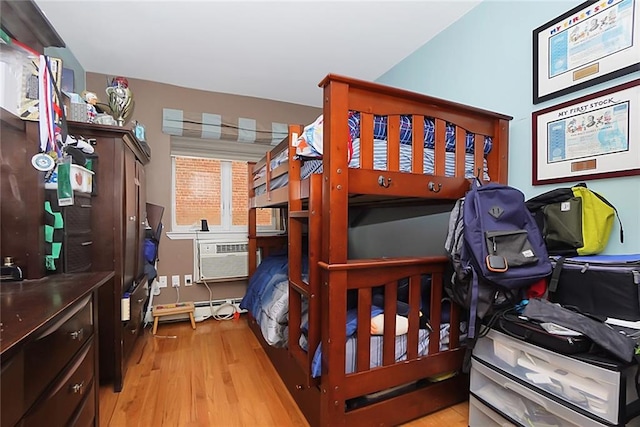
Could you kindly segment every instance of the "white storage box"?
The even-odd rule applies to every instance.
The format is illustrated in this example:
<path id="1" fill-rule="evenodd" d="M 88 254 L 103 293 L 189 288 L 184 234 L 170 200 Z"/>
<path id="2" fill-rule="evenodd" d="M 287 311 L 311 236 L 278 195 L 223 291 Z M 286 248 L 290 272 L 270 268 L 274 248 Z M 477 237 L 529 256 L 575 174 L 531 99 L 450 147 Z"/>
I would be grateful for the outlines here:
<path id="1" fill-rule="evenodd" d="M 93 179 L 94 172 L 73 163 L 71 166 L 70 174 L 72 189 L 79 192 L 91 194 L 92 191 Z M 57 189 L 58 185 L 57 165 L 49 179 L 45 184 L 45 189 Z"/>
<path id="2" fill-rule="evenodd" d="M 550 351 L 511 337 L 492 329 L 486 336 L 478 340 L 473 352 L 473 357 L 509 374 L 528 384 L 531 389 L 549 393 L 562 403 L 586 411 L 603 420 L 618 425 L 624 425 L 624 410 L 621 406 L 631 403 L 638 399 L 634 381 L 637 365 L 624 365 L 618 370 L 612 362 L 612 368 L 608 369 L 567 356 Z"/>
<path id="3" fill-rule="evenodd" d="M 493 409 L 522 425 L 529 426 L 547 425 L 552 426 L 599 427 L 606 425 L 579 413 L 562 404 L 550 399 L 523 385 L 495 371 L 476 360 L 472 360 L 472 367 L 470 375 L 470 391 L 472 395 L 485 402 Z"/>

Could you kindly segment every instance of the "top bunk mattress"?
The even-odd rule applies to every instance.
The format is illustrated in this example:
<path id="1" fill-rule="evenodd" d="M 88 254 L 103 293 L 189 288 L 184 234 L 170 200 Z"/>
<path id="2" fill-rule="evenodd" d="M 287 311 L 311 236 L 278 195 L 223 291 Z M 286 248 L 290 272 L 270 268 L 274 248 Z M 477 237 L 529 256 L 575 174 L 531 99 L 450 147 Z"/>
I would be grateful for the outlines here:
<path id="1" fill-rule="evenodd" d="M 373 166 L 374 170 L 387 170 L 387 144 L 386 140 L 374 140 L 373 153 L 374 151 Z M 301 179 L 305 179 L 314 173 L 322 173 L 323 169 L 323 160 L 319 158 L 303 160 L 301 167 Z M 412 150 L 410 145 L 400 145 L 400 170 L 404 172 L 411 172 L 412 162 Z M 435 153 L 433 149 L 425 149 L 423 159 L 423 168 L 424 174 L 430 175 L 434 174 L 435 158 Z M 445 154 L 445 176 L 450 177 L 455 176 L 455 153 L 447 151 Z M 358 168 L 360 163 L 360 140 L 357 139 L 352 142 L 352 156 L 348 166 L 351 168 Z M 472 179 L 478 174 L 474 169 L 474 155 L 470 153 L 465 153 L 465 178 Z M 284 174 L 270 180 L 270 189 L 273 190 L 280 188 L 288 184 L 288 174 Z M 483 172 L 483 178 L 486 182 L 490 180 L 486 159 L 484 159 Z M 266 183 L 255 188 L 255 195 L 266 194 Z M 266 166 L 260 175 L 261 178 L 266 171 Z M 284 162 L 279 162 L 278 166 L 282 164 Z"/>
<path id="2" fill-rule="evenodd" d="M 296 157 L 302 159 L 301 174 L 302 179 L 308 178 L 312 173 L 322 173 L 323 137 L 323 115 L 311 124 L 306 126 L 302 134 L 292 144 L 296 151 Z M 373 170 L 387 170 L 387 140 L 388 120 L 387 116 L 374 116 L 373 121 L 374 150 L 373 157 Z M 411 172 L 412 158 L 412 117 L 404 115 L 400 117 L 400 144 L 399 148 L 400 156 L 399 163 L 401 172 Z M 427 175 L 433 175 L 435 163 L 435 119 L 428 117 L 424 117 L 424 140 L 423 173 Z M 465 178 L 471 179 L 478 175 L 474 168 L 474 152 L 476 139 L 484 138 L 483 143 L 483 153 L 484 157 L 492 150 L 492 140 L 491 136 L 476 135 L 466 131 L 465 140 Z M 360 168 L 360 113 L 352 111 L 349 115 L 348 123 L 349 127 L 349 168 Z M 445 177 L 451 177 L 455 176 L 456 125 L 446 122 L 445 135 Z M 270 164 L 270 170 L 274 170 L 288 161 L 288 150 L 284 150 L 272 158 Z M 270 189 L 274 190 L 288 184 L 288 174 L 283 174 L 270 180 Z M 265 176 L 267 169 L 266 164 L 254 174 L 254 181 Z M 483 161 L 483 180 L 490 181 L 486 157 Z M 260 195 L 266 193 L 266 183 L 255 188 L 255 194 Z"/>

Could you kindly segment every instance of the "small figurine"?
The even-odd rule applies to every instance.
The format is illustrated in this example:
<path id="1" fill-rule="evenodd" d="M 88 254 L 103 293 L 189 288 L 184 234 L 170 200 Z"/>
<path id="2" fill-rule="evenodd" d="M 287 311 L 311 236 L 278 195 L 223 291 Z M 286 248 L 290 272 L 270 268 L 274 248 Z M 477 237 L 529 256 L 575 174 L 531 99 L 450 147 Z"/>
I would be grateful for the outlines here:
<path id="1" fill-rule="evenodd" d="M 97 110 L 95 106 L 98 101 L 97 95 L 92 92 L 87 91 L 83 93 L 83 97 L 87 104 L 87 121 L 90 123 L 94 123 L 97 116 Z"/>

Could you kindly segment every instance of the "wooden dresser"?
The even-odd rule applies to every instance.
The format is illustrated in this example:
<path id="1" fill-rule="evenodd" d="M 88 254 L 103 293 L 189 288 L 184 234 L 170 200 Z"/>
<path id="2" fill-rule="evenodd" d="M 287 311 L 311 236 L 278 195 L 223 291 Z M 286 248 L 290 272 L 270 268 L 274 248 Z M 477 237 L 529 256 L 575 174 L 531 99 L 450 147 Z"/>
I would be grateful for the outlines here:
<path id="1" fill-rule="evenodd" d="M 0 423 L 3 427 L 58 426 L 74 425 L 79 427 L 99 425 L 98 366 L 98 319 L 96 307 L 96 298 L 100 287 L 113 281 L 114 272 L 94 272 L 96 273 L 58 274 L 41 279 L 18 282 L 1 282 L 0 287 L 0 320 L 1 324 L 0 357 L 0 391 L 2 398 L 2 407 L 0 413 Z"/>
<path id="2" fill-rule="evenodd" d="M 99 348 L 99 378 L 102 383 L 112 383 L 115 391 L 120 391 L 124 384 L 126 361 L 142 331 L 142 315 L 147 296 L 143 246 L 146 223 L 146 191 L 144 166 L 151 160 L 147 147 L 137 139 L 130 128 L 73 122 L 68 121 L 69 134 L 96 140 L 93 164 L 94 190 L 90 196 L 86 194 L 77 196 L 74 205 L 60 210 L 65 220 L 63 253 L 60 266 L 54 273 L 66 272 L 81 273 L 96 271 L 113 271 L 113 277 L 101 286 L 91 301 L 92 313 L 97 312 L 100 318 L 99 345 L 95 339 L 86 342 Z M 24 279 L 57 281 L 62 279 L 51 277 L 43 279 L 54 272 L 45 269 L 48 248 L 45 242 L 45 202 L 54 200 L 45 194 L 45 172 L 36 170 L 31 163 L 32 157 L 39 152 L 39 138 L 38 121 L 25 121 L 0 107 L 0 150 L 2 157 L 0 172 L 0 234 L 1 250 L 0 259 L 9 255 L 22 270 Z M 0 0 L 0 24 L 6 33 L 40 53 L 48 46 L 65 47 L 63 42 L 33 0 L 17 1 Z M 121 299 L 126 295 L 131 295 L 130 313 L 121 313 Z M 7 323 L 2 331 L 2 350 L 7 346 Z M 13 289 L 11 285 L 2 283 L 2 297 L 5 304 L 5 289 Z M 2 412 L 5 413 L 5 397 L 14 393 L 8 391 L 2 398 Z M 46 360 L 50 357 L 44 352 L 42 358 Z M 50 299 L 54 303 L 57 296 L 53 295 Z M 14 335 L 14 340 L 23 338 Z M 40 425 L 54 425 L 48 422 Z M 50 316 L 61 314 L 57 311 Z"/>

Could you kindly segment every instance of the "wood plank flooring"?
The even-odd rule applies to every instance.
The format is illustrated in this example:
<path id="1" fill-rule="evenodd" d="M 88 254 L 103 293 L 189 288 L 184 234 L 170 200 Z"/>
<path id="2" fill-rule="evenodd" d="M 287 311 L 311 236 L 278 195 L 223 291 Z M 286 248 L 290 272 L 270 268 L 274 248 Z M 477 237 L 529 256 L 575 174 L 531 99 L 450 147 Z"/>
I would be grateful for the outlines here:
<path id="1" fill-rule="evenodd" d="M 154 338 L 149 327 L 137 344 L 129 361 L 124 388 L 120 393 L 114 393 L 110 385 L 100 386 L 100 427 L 138 427 L 245 426 L 268 427 L 309 426 L 243 318 L 239 320 L 221 321 L 210 319 L 196 324 L 196 330 L 192 329 L 189 322 L 161 323 Z M 465 402 L 411 422 L 404 427 L 425 427 L 432 426 L 463 427 L 468 425 L 468 403 Z"/>

